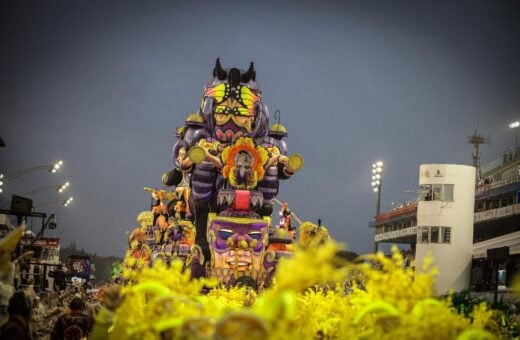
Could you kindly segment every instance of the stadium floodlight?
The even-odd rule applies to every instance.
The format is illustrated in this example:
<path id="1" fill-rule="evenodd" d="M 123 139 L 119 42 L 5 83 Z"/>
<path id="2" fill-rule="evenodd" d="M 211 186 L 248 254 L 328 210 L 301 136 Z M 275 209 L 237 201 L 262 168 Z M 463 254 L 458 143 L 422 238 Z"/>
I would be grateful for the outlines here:
<path id="1" fill-rule="evenodd" d="M 381 194 L 382 176 L 384 169 L 384 164 L 382 161 L 378 161 L 372 164 L 372 180 L 371 184 L 372 186 L 373 192 L 377 193 L 377 197 L 376 216 L 380 214 L 380 206 Z"/>

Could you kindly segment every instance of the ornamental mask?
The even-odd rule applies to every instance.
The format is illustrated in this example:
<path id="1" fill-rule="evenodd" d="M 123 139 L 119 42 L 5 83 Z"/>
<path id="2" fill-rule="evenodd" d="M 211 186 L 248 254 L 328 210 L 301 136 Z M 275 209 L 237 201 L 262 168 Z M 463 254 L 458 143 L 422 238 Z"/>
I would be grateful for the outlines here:
<path id="1" fill-rule="evenodd" d="M 263 257 L 268 238 L 268 229 L 269 221 L 252 212 L 225 211 L 218 216 L 211 214 L 209 218 L 208 239 L 212 256 L 212 268 L 215 274 L 219 279 L 228 278 L 231 274 L 236 278 L 246 275 L 256 278 L 263 268 Z"/>
<path id="2" fill-rule="evenodd" d="M 224 178 L 228 179 L 233 188 L 251 190 L 255 188 L 259 181 L 263 179 L 265 173 L 264 166 L 268 160 L 268 152 L 264 147 L 255 145 L 252 139 L 243 137 L 238 139 L 235 144 L 225 147 L 222 152 L 221 157 L 224 165 L 222 172 Z"/>

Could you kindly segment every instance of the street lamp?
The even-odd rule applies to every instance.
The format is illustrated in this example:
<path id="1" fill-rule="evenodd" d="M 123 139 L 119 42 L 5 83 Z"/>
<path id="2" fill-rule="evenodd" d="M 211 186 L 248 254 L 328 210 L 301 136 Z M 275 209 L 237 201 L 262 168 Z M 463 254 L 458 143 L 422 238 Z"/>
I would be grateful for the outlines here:
<path id="1" fill-rule="evenodd" d="M 53 189 L 57 191 L 59 193 L 63 193 L 70 185 L 70 181 L 69 183 L 68 181 L 61 184 L 39 188 L 34 190 L 27 193 L 22 194 L 21 196 L 26 196 L 37 193 L 43 191 Z"/>
<path id="2" fill-rule="evenodd" d="M 60 160 L 50 164 L 48 164 L 40 166 L 30 168 L 5 176 L 4 182 L 7 183 L 15 179 L 28 174 L 34 172 L 41 170 L 46 170 L 52 173 L 56 173 L 62 166 L 64 161 Z"/>
<path id="3" fill-rule="evenodd" d="M 57 192 L 61 194 L 62 193 L 70 186 L 70 181 L 69 183 L 68 181 L 61 184 L 39 188 L 23 194 L 21 196 L 25 197 L 36 193 L 44 191 L 53 189 L 57 191 Z M 4 205 L 0 206 L 0 208 L 4 208 L 8 206 L 11 202 L 6 202 Z M 1 182 L 0 180 L 0 190 L 1 188 Z"/>
<path id="4" fill-rule="evenodd" d="M 59 170 L 63 163 L 63 161 L 61 160 L 52 164 L 52 167 L 48 167 L 50 168 L 48 170 L 52 173 L 56 173 L 58 169 Z"/>
<path id="5" fill-rule="evenodd" d="M 73 199 L 73 197 L 69 197 L 64 203 L 65 208 L 66 207 L 72 203 Z"/>
<path id="6" fill-rule="evenodd" d="M 60 185 L 57 189 L 58 192 L 61 193 L 66 190 L 69 187 L 70 183 L 68 182 L 63 183 L 61 186 Z"/>
<path id="7" fill-rule="evenodd" d="M 375 193 L 377 193 L 377 197 L 376 216 L 380 214 L 380 206 L 381 194 L 382 178 L 384 167 L 384 165 L 382 161 L 377 161 L 376 163 L 372 164 L 372 183 L 371 181 L 372 188 Z"/>
<path id="8" fill-rule="evenodd" d="M 516 156 L 516 151 L 518 147 L 518 129 L 520 126 L 520 121 L 516 121 L 509 124 L 509 128 L 515 130 L 515 158 Z"/>
<path id="9" fill-rule="evenodd" d="M 72 200 L 73 202 L 73 197 L 70 197 L 66 200 L 57 200 L 45 203 L 34 207 L 33 210 L 34 210 L 47 206 L 55 204 L 62 204 L 66 207 L 71 204 Z"/>

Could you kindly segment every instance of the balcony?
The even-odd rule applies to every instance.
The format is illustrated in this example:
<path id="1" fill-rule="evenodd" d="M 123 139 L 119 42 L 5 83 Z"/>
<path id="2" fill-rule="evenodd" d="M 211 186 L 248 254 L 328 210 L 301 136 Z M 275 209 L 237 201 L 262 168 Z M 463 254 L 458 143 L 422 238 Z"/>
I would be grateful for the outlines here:
<path id="1" fill-rule="evenodd" d="M 520 204 L 515 204 L 504 207 L 493 209 L 487 210 L 480 212 L 474 213 L 474 223 L 477 223 L 501 218 L 518 214 L 520 214 Z"/>
<path id="2" fill-rule="evenodd" d="M 413 227 L 409 227 L 397 230 L 385 232 L 380 234 L 376 234 L 374 237 L 374 241 L 377 242 L 382 242 L 390 240 L 395 240 L 397 243 L 397 239 L 400 239 L 408 237 L 413 235 L 415 239 L 415 237 L 417 233 L 417 226 L 411 226 Z"/>
<path id="3" fill-rule="evenodd" d="M 507 246 L 510 248 L 510 253 L 511 255 L 520 253 L 520 231 L 519 231 L 487 240 L 482 242 L 474 243 L 472 254 L 473 258 L 487 258 L 487 250 L 489 249 Z"/>
<path id="4" fill-rule="evenodd" d="M 477 186 L 475 194 L 476 198 L 484 197 L 489 195 L 490 190 L 503 187 L 512 184 L 520 182 L 520 175 L 516 175 L 516 176 L 511 177 L 500 180 L 495 182 L 484 184 Z"/>
<path id="5" fill-rule="evenodd" d="M 377 223 L 384 222 L 403 216 L 414 213 L 417 211 L 417 204 L 415 203 L 413 204 L 409 204 L 399 208 L 396 208 L 386 212 L 384 212 L 376 216 L 376 221 Z"/>

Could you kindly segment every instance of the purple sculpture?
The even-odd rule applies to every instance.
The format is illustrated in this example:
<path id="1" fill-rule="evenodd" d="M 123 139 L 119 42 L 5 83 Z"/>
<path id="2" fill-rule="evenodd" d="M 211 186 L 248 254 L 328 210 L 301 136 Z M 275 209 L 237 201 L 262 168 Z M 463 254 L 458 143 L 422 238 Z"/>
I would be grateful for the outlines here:
<path id="1" fill-rule="evenodd" d="M 267 235 L 274 198 L 278 192 L 279 179 L 287 179 L 304 164 L 300 155 L 287 156 L 286 131 L 282 125 L 276 124 L 269 131 L 269 111 L 261 99 L 262 92 L 257 82 L 253 62 L 245 72 L 236 68 L 224 69 L 217 58 L 212 76 L 204 86 L 202 102 L 197 113 L 189 115 L 183 128 L 179 128 L 176 135 L 178 139 L 173 148 L 174 169 L 162 176 L 165 185 L 177 185 L 182 182 L 189 184 L 189 215 L 195 220 L 197 248 L 192 252 L 197 272 L 201 272 L 203 258 L 211 258 L 209 274 L 218 276 L 221 281 L 229 282 L 240 276 L 250 276 L 259 282 L 268 241 Z"/>

